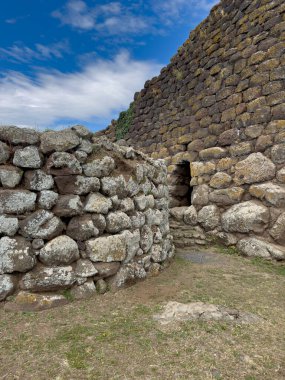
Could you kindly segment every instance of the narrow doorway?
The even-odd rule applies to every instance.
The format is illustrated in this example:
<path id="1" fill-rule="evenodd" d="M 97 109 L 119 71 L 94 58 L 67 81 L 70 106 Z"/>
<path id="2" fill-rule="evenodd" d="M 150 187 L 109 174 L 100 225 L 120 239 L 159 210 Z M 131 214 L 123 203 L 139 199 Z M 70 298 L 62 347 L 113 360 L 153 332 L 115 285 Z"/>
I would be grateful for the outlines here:
<path id="1" fill-rule="evenodd" d="M 170 207 L 191 206 L 191 201 L 192 187 L 190 186 L 191 176 L 190 165 L 190 161 L 184 160 L 177 164 L 175 169 L 172 173 L 170 177 L 170 192 L 171 198 Z"/>

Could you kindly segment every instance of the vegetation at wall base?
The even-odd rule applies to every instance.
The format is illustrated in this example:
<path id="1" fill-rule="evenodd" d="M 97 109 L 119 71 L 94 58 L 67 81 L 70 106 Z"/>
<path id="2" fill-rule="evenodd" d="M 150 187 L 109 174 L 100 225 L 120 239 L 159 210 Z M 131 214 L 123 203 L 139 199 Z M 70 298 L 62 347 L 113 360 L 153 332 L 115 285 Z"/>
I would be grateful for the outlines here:
<path id="1" fill-rule="evenodd" d="M 118 119 L 116 123 L 115 129 L 116 135 L 116 140 L 119 140 L 124 138 L 127 133 L 128 132 L 133 120 L 134 114 L 134 102 L 132 102 L 127 110 L 121 112 Z"/>

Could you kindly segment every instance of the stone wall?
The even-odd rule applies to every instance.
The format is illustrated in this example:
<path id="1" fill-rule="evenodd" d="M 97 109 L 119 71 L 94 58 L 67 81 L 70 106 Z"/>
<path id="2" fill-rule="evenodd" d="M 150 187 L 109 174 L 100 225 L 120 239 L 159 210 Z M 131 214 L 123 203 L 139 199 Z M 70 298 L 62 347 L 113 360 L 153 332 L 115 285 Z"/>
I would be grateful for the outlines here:
<path id="1" fill-rule="evenodd" d="M 168 164 L 168 177 L 172 198 L 171 207 L 192 206 L 189 212 L 194 215 L 191 222 L 183 223 L 184 216 L 174 211 L 173 232 L 178 244 L 182 234 L 187 235 L 186 231 L 195 229 L 197 233 L 192 240 L 201 242 L 211 235 L 218 236 L 222 242 L 237 244 L 242 253 L 267 257 L 285 258 L 285 5 L 284 0 L 222 0 L 211 12 L 208 18 L 197 27 L 160 75 L 147 82 L 143 90 L 135 95 L 135 115 L 129 132 L 125 138 L 129 143 L 156 158 L 165 158 Z M 180 166 L 190 162 L 190 190 L 181 177 Z M 114 139 L 115 121 L 104 133 Z M 187 196 L 192 190 L 192 201 L 188 203 Z M 178 228 L 176 223 L 182 223 L 183 228 Z"/>
<path id="2" fill-rule="evenodd" d="M 169 233 L 168 211 L 168 189 L 166 185 L 167 170 L 165 164 L 160 160 L 154 160 L 130 148 L 116 145 L 105 139 L 96 139 L 92 142 L 92 134 L 83 126 L 76 126 L 63 131 L 39 133 L 33 130 L 10 127 L 0 127 L 0 301 L 21 289 L 20 299 L 25 298 L 23 292 L 57 292 L 70 289 L 72 297 L 79 298 L 95 293 L 96 287 L 101 291 L 108 286 L 119 287 L 131 281 L 144 278 L 160 271 L 173 254 L 172 239 Z"/>

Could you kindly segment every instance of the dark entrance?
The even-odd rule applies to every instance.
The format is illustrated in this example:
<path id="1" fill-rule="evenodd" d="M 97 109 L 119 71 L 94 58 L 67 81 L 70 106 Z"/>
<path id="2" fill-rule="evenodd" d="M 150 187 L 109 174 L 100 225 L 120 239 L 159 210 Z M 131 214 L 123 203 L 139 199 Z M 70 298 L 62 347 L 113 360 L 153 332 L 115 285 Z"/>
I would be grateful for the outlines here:
<path id="1" fill-rule="evenodd" d="M 191 205 L 191 201 L 192 187 L 190 186 L 191 176 L 190 165 L 189 161 L 184 160 L 177 164 L 175 169 L 172 173 L 170 177 L 170 189 L 171 201 L 170 207 L 189 206 Z"/>

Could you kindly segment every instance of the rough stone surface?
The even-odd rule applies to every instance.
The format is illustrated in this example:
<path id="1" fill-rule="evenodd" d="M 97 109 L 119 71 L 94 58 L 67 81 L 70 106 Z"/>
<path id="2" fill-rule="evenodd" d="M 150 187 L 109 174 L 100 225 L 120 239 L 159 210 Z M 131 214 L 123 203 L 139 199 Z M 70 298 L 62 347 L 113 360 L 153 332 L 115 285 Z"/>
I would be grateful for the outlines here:
<path id="1" fill-rule="evenodd" d="M 0 164 L 4 164 L 9 160 L 10 156 L 10 150 L 8 146 L 8 145 L 1 141 L 0 142 Z"/>
<path id="2" fill-rule="evenodd" d="M 75 241 L 67 236 L 63 235 L 55 238 L 47 243 L 40 251 L 39 258 L 42 263 L 48 266 L 58 266 L 67 264 L 70 264 L 75 261 L 79 258 L 79 252 L 78 247 Z"/>
<path id="3" fill-rule="evenodd" d="M 16 282 L 13 276 L 5 274 L 4 275 L 0 275 L 0 301 L 2 301 L 4 300 L 10 295 L 14 292 L 15 286 L 15 282 Z"/>
<path id="4" fill-rule="evenodd" d="M 101 160 L 94 160 L 83 167 L 84 173 L 87 177 L 97 177 L 99 178 L 109 176 L 114 169 L 115 168 L 115 164 L 114 160 L 110 157 L 106 156 Z"/>
<path id="5" fill-rule="evenodd" d="M 194 206 L 192 205 L 185 210 L 183 218 L 184 222 L 188 225 L 190 225 L 195 226 L 197 223 L 197 219 L 198 217 L 197 212 Z"/>
<path id="6" fill-rule="evenodd" d="M 63 131 L 49 131 L 42 134 L 40 138 L 41 142 L 40 148 L 43 153 L 48 153 L 56 151 L 63 152 L 68 151 L 74 148 L 80 144 L 80 140 L 76 133 L 75 133 L 67 129 Z"/>
<path id="7" fill-rule="evenodd" d="M 87 240 L 93 237 L 95 237 L 99 235 L 99 230 L 94 226 L 93 221 L 91 215 L 82 215 L 84 216 L 73 217 L 70 221 L 67 227 L 66 234 L 73 239 L 83 241 Z"/>
<path id="8" fill-rule="evenodd" d="M 14 145 L 20 144 L 23 145 L 37 144 L 39 142 L 39 138 L 40 134 L 38 132 L 33 129 L 24 128 L 20 128 L 15 126 L 0 126 L 0 140 L 7 142 Z"/>
<path id="9" fill-rule="evenodd" d="M 25 190 L 0 190 L 0 213 L 17 214 L 24 213 L 28 211 L 33 211 L 35 207 L 36 195 L 35 193 Z"/>
<path id="10" fill-rule="evenodd" d="M 267 183 L 263 184 L 257 185 L 252 185 L 249 190 L 250 194 L 255 197 L 262 200 L 265 200 L 271 204 L 277 207 L 285 207 L 285 186 L 279 185 L 272 183 Z"/>
<path id="11" fill-rule="evenodd" d="M 212 230 L 220 224 L 220 212 L 218 207 L 214 205 L 207 205 L 209 206 L 205 206 L 199 211 L 198 216 L 198 222 L 203 226 L 206 231 Z"/>
<path id="12" fill-rule="evenodd" d="M 50 190 L 43 190 L 45 191 L 41 191 L 39 196 L 38 203 L 39 207 L 49 210 L 56 204 L 59 196 L 58 193 L 55 192 Z"/>
<path id="13" fill-rule="evenodd" d="M 42 163 L 42 159 L 38 150 L 35 146 L 29 146 L 22 149 L 17 149 L 14 155 L 13 162 L 14 165 L 17 166 L 24 168 L 30 168 L 37 169 L 41 167 Z"/>
<path id="14" fill-rule="evenodd" d="M 0 237 L 3 236 L 10 236 L 10 237 L 14 236 L 17 232 L 19 227 L 19 223 L 17 218 L 4 215 L 0 215 Z"/>
<path id="15" fill-rule="evenodd" d="M 38 210 L 30 215 L 20 222 L 20 233 L 27 238 L 39 239 L 43 239 L 47 240 L 52 239 L 57 236 L 60 235 L 64 228 L 64 225 L 62 221 L 52 213 L 48 211 L 42 210 Z"/>
<path id="16" fill-rule="evenodd" d="M 80 174 L 82 173 L 82 168 L 79 161 L 78 161 L 74 155 L 64 152 L 54 152 L 48 159 L 46 165 L 46 169 L 48 173 L 57 176 L 66 176 Z"/>
<path id="17" fill-rule="evenodd" d="M 69 217 L 79 215 L 81 214 L 83 210 L 83 206 L 79 196 L 77 195 L 60 195 L 54 208 L 53 209 L 53 213 L 58 216 L 61 217 Z"/>
<path id="18" fill-rule="evenodd" d="M 21 181 L 23 173 L 24 172 L 20 169 L 10 165 L 2 165 L 4 166 L 0 166 L 0 184 L 5 188 L 15 188 Z"/>
<path id="19" fill-rule="evenodd" d="M 22 237 L 8 238 L 10 237 L 4 237 L 0 239 L 0 274 L 10 273 L 17 272 L 25 272 L 33 268 L 36 262 L 35 257 L 31 249 L 31 244 Z"/>
<path id="20" fill-rule="evenodd" d="M 75 273 L 76 271 L 76 276 L 82 277 L 85 278 L 91 277 L 97 274 L 98 272 L 98 271 L 95 267 L 94 263 L 93 263 L 88 259 L 79 259 L 76 264 Z"/>
<path id="21" fill-rule="evenodd" d="M 87 198 L 86 203 L 84 207 L 84 211 L 94 213 L 103 214 L 107 214 L 109 210 L 110 210 L 112 206 L 112 202 L 110 199 L 99 193 L 94 193 L 96 194 L 90 194 Z"/>
<path id="22" fill-rule="evenodd" d="M 265 259 L 269 259 L 273 258 L 277 260 L 284 260 L 285 256 L 285 248 L 281 246 L 275 245 L 259 239 L 255 238 L 247 238 L 239 241 L 237 247 L 241 254 L 245 256 L 252 257 L 260 257 Z"/>
<path id="23" fill-rule="evenodd" d="M 55 177 L 55 181 L 58 188 L 60 194 L 75 194 L 80 195 L 87 194 L 91 192 L 95 192 L 99 191 L 100 187 L 100 182 L 98 178 L 94 177 L 87 178 L 83 176 L 57 176 L 59 177 Z"/>
<path id="24" fill-rule="evenodd" d="M 86 248 L 87 254 L 91 261 L 95 262 L 99 262 L 101 261 L 105 262 L 122 261 L 126 258 L 126 242 L 124 237 L 120 235 L 111 235 L 109 236 L 99 237 L 99 238 L 86 241 Z"/>
<path id="25" fill-rule="evenodd" d="M 131 228 L 131 221 L 128 215 L 122 212 L 118 211 L 117 212 L 109 213 L 106 218 L 106 231 L 109 233 L 117 233 L 121 231 L 126 229 Z"/>
<path id="26" fill-rule="evenodd" d="M 121 265 L 120 262 L 111 262 L 107 263 L 103 262 L 96 262 L 95 261 L 94 266 L 98 272 L 95 277 L 96 280 L 110 277 L 117 273 Z"/>
<path id="27" fill-rule="evenodd" d="M 267 208 L 260 203 L 257 203 L 252 201 L 249 201 L 236 205 L 235 205 L 230 208 L 223 214 L 221 219 L 222 223 L 223 229 L 228 232 L 238 232 L 245 233 L 254 232 L 258 233 L 263 232 L 268 224 L 269 220 L 269 212 Z"/>
<path id="28" fill-rule="evenodd" d="M 273 226 L 269 231 L 270 234 L 277 243 L 285 246 L 285 212 L 283 212 L 278 218 L 276 222 L 275 222 Z"/>
<path id="29" fill-rule="evenodd" d="M 52 176 L 51 175 L 47 175 L 44 171 L 40 170 L 37 170 L 33 171 L 26 171 L 25 174 L 24 178 L 25 184 L 27 189 L 32 190 L 40 191 L 43 190 L 47 190 L 51 189 L 54 185 L 54 181 Z"/>
<path id="30" fill-rule="evenodd" d="M 96 294 L 96 288 L 94 282 L 91 280 L 90 280 L 85 283 L 81 285 L 74 287 L 71 290 L 71 296 L 76 300 L 85 299 L 90 298 Z"/>
<path id="31" fill-rule="evenodd" d="M 62 295 L 58 294 L 54 294 L 48 293 L 44 294 L 40 294 L 23 291 L 20 291 L 16 296 L 14 300 L 7 303 L 3 308 L 8 311 L 19 312 L 33 312 L 45 310 L 60 306 L 66 305 L 69 301 Z"/>

